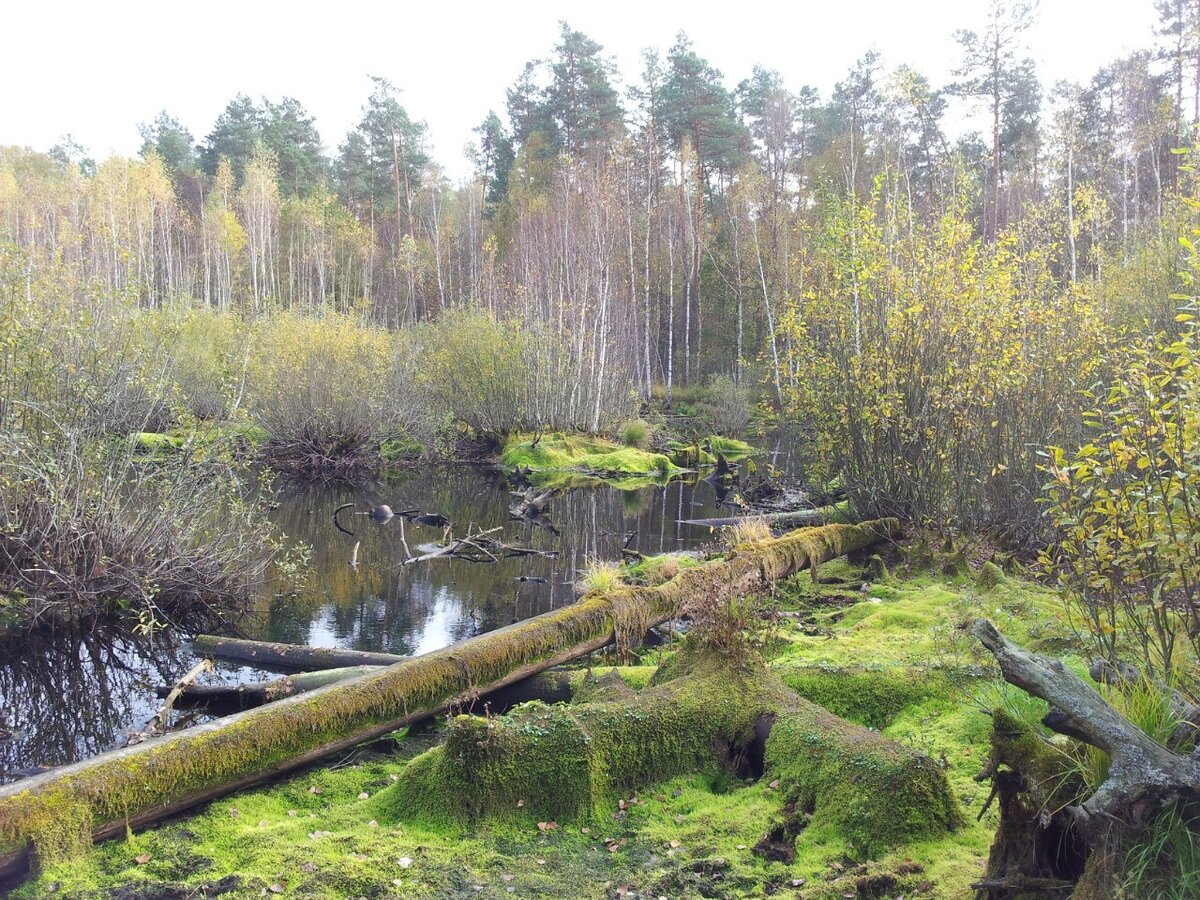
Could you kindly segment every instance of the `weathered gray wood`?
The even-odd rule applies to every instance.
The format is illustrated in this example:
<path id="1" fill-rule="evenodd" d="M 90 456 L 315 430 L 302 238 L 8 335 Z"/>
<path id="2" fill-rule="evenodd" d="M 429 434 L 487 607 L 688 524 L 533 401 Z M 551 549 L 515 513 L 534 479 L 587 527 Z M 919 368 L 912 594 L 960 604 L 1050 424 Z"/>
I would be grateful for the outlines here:
<path id="1" fill-rule="evenodd" d="M 265 668 L 281 668 L 293 670 L 308 671 L 358 666 L 386 666 L 410 658 L 393 654 L 336 648 L 325 648 L 200 634 L 194 640 L 192 646 L 196 654 L 247 663 Z"/>
<path id="2" fill-rule="evenodd" d="M 197 706 L 212 703 L 232 706 L 239 709 L 245 709 L 271 702 L 351 678 L 373 673 L 379 669 L 379 665 L 361 665 L 297 673 L 280 678 L 259 682 L 247 682 L 231 685 L 206 685 L 188 684 L 178 687 L 179 693 L 177 705 Z M 160 696 L 167 696 L 174 688 L 165 685 L 157 688 L 156 693 Z"/>
<path id="3" fill-rule="evenodd" d="M 1149 812 L 1179 796 L 1194 796 L 1200 788 L 1200 760 L 1177 754 L 1164 747 L 1119 713 L 1096 690 L 1064 666 L 1060 660 L 1047 658 L 1024 650 L 1005 638 L 990 621 L 978 620 L 971 631 L 995 657 L 1006 681 L 1047 702 L 1066 719 L 1047 723 L 1106 752 L 1112 760 L 1107 778 L 1089 799 L 1069 809 L 1081 831 L 1090 841 L 1100 842 L 1106 825 L 1113 819 L 1127 821 L 1137 802 Z"/>

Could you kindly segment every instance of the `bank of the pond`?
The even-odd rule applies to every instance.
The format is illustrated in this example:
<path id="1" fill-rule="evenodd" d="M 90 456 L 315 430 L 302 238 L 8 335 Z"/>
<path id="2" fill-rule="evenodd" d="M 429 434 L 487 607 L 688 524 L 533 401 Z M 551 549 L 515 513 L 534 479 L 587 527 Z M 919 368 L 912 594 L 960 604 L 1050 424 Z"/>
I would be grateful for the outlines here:
<path id="1" fill-rule="evenodd" d="M 763 647 L 771 666 L 790 688 L 852 721 L 870 727 L 938 761 L 964 814 L 964 825 L 948 835 L 906 842 L 866 861 L 836 827 L 816 823 L 799 831 L 792 862 L 769 861 L 755 850 L 769 825 L 780 818 L 784 801 L 770 771 L 750 782 L 728 775 L 682 775 L 614 803 L 610 816 L 588 825 L 540 821 L 520 809 L 467 829 L 392 818 L 379 805 L 409 760 L 439 741 L 437 729 L 400 738 L 394 752 L 367 751 L 340 767 L 316 769 L 276 785 L 222 800 L 199 815 L 96 848 L 73 862 L 52 867 L 15 896 L 38 897 L 51 890 L 64 897 L 153 896 L 172 890 L 246 896 L 277 892 L 290 896 L 447 897 L 562 896 L 566 884 L 572 896 L 796 896 L 814 898 L 916 896 L 951 899 L 971 896 L 970 884 L 981 876 L 998 815 L 992 808 L 977 822 L 988 789 L 973 779 L 988 757 L 989 708 L 1029 704 L 991 679 L 984 656 L 955 626 L 986 614 L 1027 645 L 1062 654 L 1072 643 L 1052 594 L 1011 574 L 981 585 L 976 571 L 955 575 L 905 570 L 902 562 L 884 576 L 841 562 L 823 566 L 816 582 L 806 573 L 779 583 L 776 594 L 783 622 Z M 644 652 L 624 680 L 636 690 L 676 651 L 670 646 Z"/>

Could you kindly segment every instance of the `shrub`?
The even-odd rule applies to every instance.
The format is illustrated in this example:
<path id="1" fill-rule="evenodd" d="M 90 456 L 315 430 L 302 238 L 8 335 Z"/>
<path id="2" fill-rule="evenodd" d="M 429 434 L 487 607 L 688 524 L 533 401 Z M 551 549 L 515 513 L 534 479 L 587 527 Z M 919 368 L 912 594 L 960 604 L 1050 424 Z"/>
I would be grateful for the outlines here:
<path id="1" fill-rule="evenodd" d="M 710 421 L 713 429 L 719 435 L 733 436 L 742 433 L 750 423 L 752 415 L 753 399 L 749 386 L 745 383 L 737 383 L 730 375 L 723 374 L 714 376 L 709 380 L 701 407 L 701 414 Z"/>
<path id="2" fill-rule="evenodd" d="M 419 435 L 428 421 L 423 401 L 410 376 L 411 368 L 405 334 L 394 335 L 380 328 L 367 325 L 356 317 L 331 313 L 315 316 L 288 312 L 274 315 L 256 323 L 252 350 L 246 368 L 246 404 L 249 414 L 269 432 L 271 461 L 284 468 L 309 472 L 348 471 L 379 466 L 382 442 L 400 434 Z"/>
<path id="3" fill-rule="evenodd" d="M 79 433 L 42 434 L 37 442 L 10 432 L 0 437 L 0 594 L 9 597 L 4 616 L 10 632 L 107 617 L 132 619 L 146 633 L 165 623 L 211 624 L 245 611 L 276 551 L 257 492 L 216 456 L 203 465 L 185 453 L 173 454 L 164 463 L 136 464 L 130 448 L 123 451 L 105 445 L 91 452 Z"/>
<path id="4" fill-rule="evenodd" d="M 1106 391 L 1086 393 L 1093 407 L 1084 414 L 1093 438 L 1070 455 L 1059 447 L 1050 448 L 1045 494 L 1049 519 L 1056 526 L 1056 539 L 1041 556 L 1045 569 L 1056 577 L 1073 611 L 1085 625 L 1099 654 L 1114 663 L 1129 656 L 1159 681 L 1172 681 L 1179 673 L 1192 671 L 1200 654 L 1200 565 L 1200 510 L 1194 501 L 1200 488 L 1200 354 L 1194 329 L 1175 340 L 1163 339 L 1149 347 L 1128 349 L 1118 357 L 1121 374 Z"/>

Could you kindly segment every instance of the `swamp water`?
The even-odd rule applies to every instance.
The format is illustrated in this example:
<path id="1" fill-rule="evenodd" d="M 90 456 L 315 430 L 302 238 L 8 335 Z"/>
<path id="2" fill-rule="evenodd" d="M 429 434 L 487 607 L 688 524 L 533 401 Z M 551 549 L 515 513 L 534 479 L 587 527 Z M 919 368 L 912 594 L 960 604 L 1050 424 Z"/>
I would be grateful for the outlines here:
<path id="1" fill-rule="evenodd" d="M 667 485 L 624 491 L 604 484 L 567 491 L 552 500 L 547 515 L 559 533 L 508 518 L 511 484 L 499 470 L 484 466 L 457 465 L 422 468 L 366 486 L 280 484 L 272 519 L 287 536 L 312 547 L 304 587 L 286 594 L 266 592 L 239 626 L 239 637 L 417 655 L 575 601 L 575 583 L 590 559 L 618 560 L 628 532 L 638 532 L 630 546 L 648 555 L 699 548 L 715 540 L 708 528 L 682 524 L 679 520 L 732 515 L 736 488 L 723 502 L 711 482 L 678 479 Z M 197 662 L 185 638 L 165 629 L 150 638 L 127 634 L 117 637 L 97 631 L 33 639 L 0 655 L 0 783 L 17 779 L 34 767 L 57 766 L 125 745 L 130 734 L 142 729 L 159 707 L 155 686 L 172 684 Z M 335 508 L 349 501 L 362 511 L 380 504 L 446 515 L 454 524 L 454 533 L 503 526 L 496 539 L 559 553 L 554 559 L 530 555 L 483 564 L 454 559 L 434 559 L 403 567 L 402 560 L 435 549 L 443 530 L 394 519 L 384 525 L 345 510 L 339 518 L 356 536 L 339 533 L 330 519 Z M 218 663 L 215 671 L 200 680 L 230 682 L 274 679 L 278 673 Z M 790 468 L 783 449 L 765 458 L 783 471 Z M 360 542 L 357 569 L 349 564 L 355 543 Z"/>

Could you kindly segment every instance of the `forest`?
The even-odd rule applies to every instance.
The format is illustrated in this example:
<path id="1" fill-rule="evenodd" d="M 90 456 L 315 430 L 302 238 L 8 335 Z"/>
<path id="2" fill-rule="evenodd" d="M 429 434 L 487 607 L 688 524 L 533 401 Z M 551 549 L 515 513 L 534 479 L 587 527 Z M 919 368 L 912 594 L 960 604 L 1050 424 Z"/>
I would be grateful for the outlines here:
<path id="1" fill-rule="evenodd" d="M 0 145 L 0 889 L 19 897 L 425 897 L 1200 898 L 1200 162 L 1200 3 L 1156 0 L 1156 41 L 1077 82 L 1044 83 L 1028 50 L 1036 3 L 988 0 L 944 28 L 955 75 L 944 85 L 871 49 L 824 95 L 765 66 L 723 74 L 684 33 L 627 72 L 567 21 L 474 128 L 468 177 L 449 178 L 402 86 L 377 76 L 349 133 L 324 136 L 300 99 L 236 95 L 202 136 L 164 109 L 140 125 L 141 153 L 96 160 L 68 134 L 50 149 Z"/>

